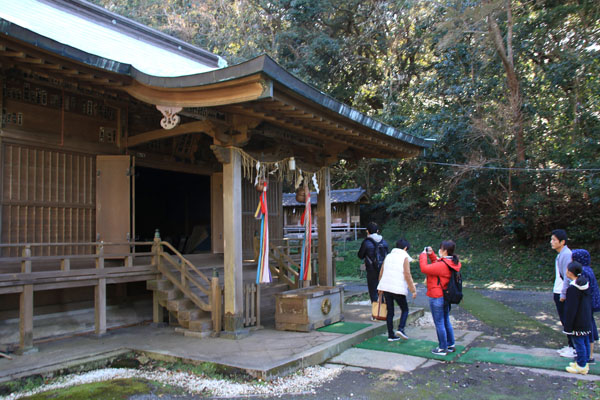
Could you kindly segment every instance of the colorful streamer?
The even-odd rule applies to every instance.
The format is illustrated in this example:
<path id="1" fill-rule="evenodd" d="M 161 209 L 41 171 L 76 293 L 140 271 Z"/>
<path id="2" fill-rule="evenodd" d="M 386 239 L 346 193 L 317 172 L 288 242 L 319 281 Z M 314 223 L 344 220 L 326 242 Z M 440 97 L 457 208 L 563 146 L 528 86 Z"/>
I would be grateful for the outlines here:
<path id="1" fill-rule="evenodd" d="M 302 249 L 299 280 L 310 281 L 312 277 L 311 270 L 311 249 L 312 227 L 311 204 L 311 198 L 310 193 L 307 189 L 304 212 L 301 218 L 301 224 L 303 224 L 305 230 Z"/>
<path id="2" fill-rule="evenodd" d="M 260 250 L 258 262 L 256 283 L 272 283 L 272 278 L 269 266 L 269 243 L 268 220 L 267 195 L 267 183 L 265 180 L 263 190 L 260 195 L 259 202 L 254 218 L 261 219 L 260 238 Z"/>

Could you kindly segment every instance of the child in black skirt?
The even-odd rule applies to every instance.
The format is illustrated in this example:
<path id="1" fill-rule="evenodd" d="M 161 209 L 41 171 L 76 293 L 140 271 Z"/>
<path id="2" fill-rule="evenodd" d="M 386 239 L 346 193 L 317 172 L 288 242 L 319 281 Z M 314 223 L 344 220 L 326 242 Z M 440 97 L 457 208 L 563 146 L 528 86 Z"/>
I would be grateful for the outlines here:
<path id="1" fill-rule="evenodd" d="M 578 374 L 587 374 L 589 370 L 588 362 L 590 355 L 590 346 L 589 335 L 591 331 L 591 309 L 592 305 L 588 281 L 582 273 L 582 267 L 580 263 L 576 262 L 572 262 L 568 265 L 566 275 L 571 281 L 566 293 L 564 331 L 567 335 L 571 335 L 575 349 L 577 354 L 576 361 L 569 364 L 566 368 L 567 372 Z"/>

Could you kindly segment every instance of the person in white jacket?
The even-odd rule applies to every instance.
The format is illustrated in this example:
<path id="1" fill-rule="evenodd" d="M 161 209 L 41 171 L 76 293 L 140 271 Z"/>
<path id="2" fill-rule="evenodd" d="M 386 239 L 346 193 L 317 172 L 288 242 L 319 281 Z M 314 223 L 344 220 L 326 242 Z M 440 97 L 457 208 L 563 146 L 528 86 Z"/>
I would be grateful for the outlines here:
<path id="1" fill-rule="evenodd" d="M 396 247 L 385 258 L 380 274 L 380 278 L 377 290 L 383 293 L 387 307 L 387 317 L 388 341 L 395 341 L 408 338 L 404 330 L 409 311 L 406 295 L 407 297 L 409 290 L 412 294 L 412 298 L 416 299 L 416 289 L 411 275 L 409 262 L 413 260 L 407 253 L 410 247 L 409 242 L 405 239 L 401 239 L 396 242 Z M 398 304 L 402 312 L 397 331 L 393 330 L 394 302 Z"/>

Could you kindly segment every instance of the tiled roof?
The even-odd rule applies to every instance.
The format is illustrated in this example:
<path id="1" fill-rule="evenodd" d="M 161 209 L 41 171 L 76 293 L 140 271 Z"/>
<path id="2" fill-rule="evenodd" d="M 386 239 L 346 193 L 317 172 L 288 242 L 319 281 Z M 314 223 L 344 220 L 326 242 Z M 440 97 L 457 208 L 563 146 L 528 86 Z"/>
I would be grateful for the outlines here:
<path id="1" fill-rule="evenodd" d="M 331 203 L 355 203 L 368 201 L 368 197 L 365 190 L 359 187 L 359 188 L 336 190 L 331 190 Z M 295 197 L 295 193 L 283 193 L 283 207 L 300 206 L 305 205 L 296 201 Z M 311 192 L 311 202 L 313 205 L 317 204 L 317 192 Z"/>

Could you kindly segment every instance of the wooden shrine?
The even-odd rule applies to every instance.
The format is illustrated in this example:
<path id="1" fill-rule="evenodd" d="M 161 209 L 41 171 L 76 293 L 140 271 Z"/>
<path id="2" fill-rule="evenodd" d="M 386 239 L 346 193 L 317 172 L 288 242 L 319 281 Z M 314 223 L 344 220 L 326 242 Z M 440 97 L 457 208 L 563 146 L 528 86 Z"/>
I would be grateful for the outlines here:
<path id="1" fill-rule="evenodd" d="M 58 1 L 43 5 L 75 17 L 86 15 L 85 23 L 97 23 L 97 29 L 121 29 L 120 34 L 143 39 L 156 48 L 199 63 L 197 74 L 156 76 L 119 61 L 57 41 L 51 33 L 39 34 L 8 19 L 0 19 L 0 190 L 0 316 L 20 318 L 21 349 L 32 348 L 34 306 L 56 309 L 62 304 L 91 301 L 95 306 L 97 335 L 106 332 L 106 306 L 133 293 L 144 292 L 147 280 L 152 282 L 154 322 L 162 322 L 165 308 L 190 327 L 208 326 L 198 316 L 206 312 L 215 329 L 221 325 L 233 337 L 244 333 L 244 260 L 251 258 L 258 224 L 254 217 L 258 196 L 254 188 L 257 161 L 271 167 L 268 190 L 270 239 L 283 238 L 282 180 L 283 164 L 293 159 L 297 168 L 318 181 L 318 284 L 333 287 L 331 191 L 329 166 L 343 158 L 351 166 L 363 157 L 402 158 L 417 156 L 428 143 L 374 120 L 320 92 L 291 75 L 266 55 L 234 66 L 223 66 L 221 58 L 80 0 Z M 219 267 L 224 269 L 222 294 L 208 273 L 185 258 L 186 250 L 223 255 Z M 176 304 L 174 290 L 189 301 Z M 184 304 L 197 306 L 197 312 L 182 308 Z M 7 13 L 20 11 L 17 1 Z M 154 229 L 159 227 L 161 236 L 154 239 Z M 169 278 L 170 268 L 178 268 Z"/>

